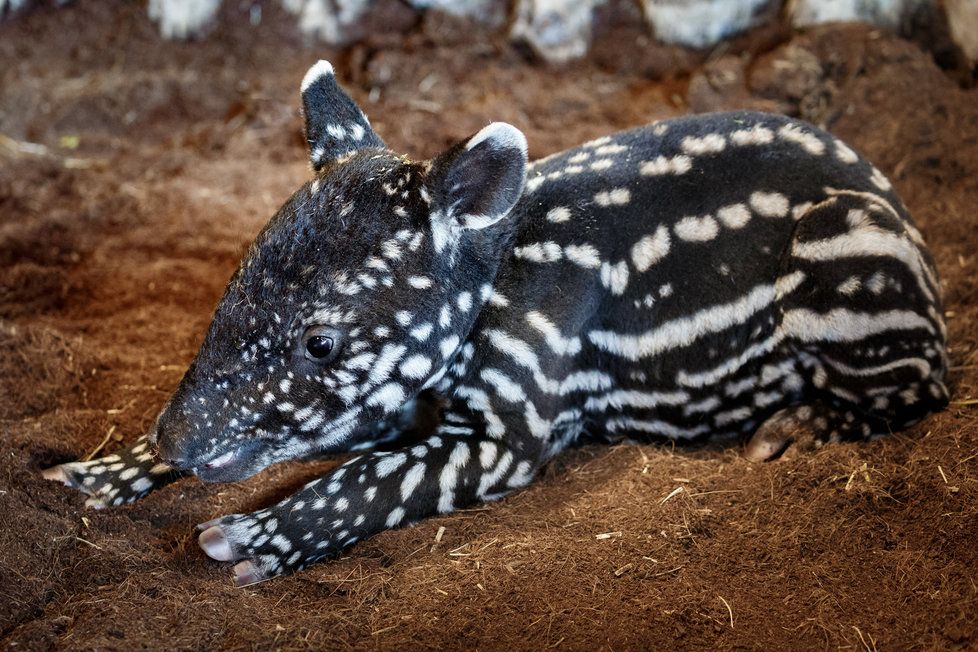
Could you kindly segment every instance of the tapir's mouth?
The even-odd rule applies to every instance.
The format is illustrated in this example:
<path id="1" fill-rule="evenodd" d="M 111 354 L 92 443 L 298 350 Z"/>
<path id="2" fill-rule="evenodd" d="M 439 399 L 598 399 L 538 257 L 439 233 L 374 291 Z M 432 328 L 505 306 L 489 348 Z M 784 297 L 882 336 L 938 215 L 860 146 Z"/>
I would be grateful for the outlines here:
<path id="1" fill-rule="evenodd" d="M 256 454 L 260 447 L 257 442 L 249 442 L 228 450 L 193 468 L 193 472 L 203 481 L 212 482 L 224 482 L 241 480 L 250 476 L 262 468 L 256 464 Z"/>
<path id="2" fill-rule="evenodd" d="M 204 465 L 207 468 L 212 469 L 224 467 L 231 463 L 237 455 L 239 449 L 233 449 L 211 460 Z"/>

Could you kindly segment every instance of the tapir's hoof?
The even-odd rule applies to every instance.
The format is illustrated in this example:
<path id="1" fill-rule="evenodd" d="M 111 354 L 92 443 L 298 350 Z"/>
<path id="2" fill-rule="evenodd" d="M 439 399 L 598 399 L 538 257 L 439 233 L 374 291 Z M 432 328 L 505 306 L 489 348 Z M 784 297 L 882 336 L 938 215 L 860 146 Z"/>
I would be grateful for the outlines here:
<path id="1" fill-rule="evenodd" d="M 65 472 L 61 465 L 60 465 L 41 470 L 42 477 L 47 480 L 60 482 L 66 486 L 72 486 Z"/>
<path id="2" fill-rule="evenodd" d="M 797 452 L 812 448 L 815 440 L 815 433 L 799 417 L 799 409 L 795 407 L 782 410 L 769 417 L 755 432 L 750 438 L 745 446 L 744 455 L 751 462 L 768 462 L 779 458 L 790 448 Z"/>
<path id="3" fill-rule="evenodd" d="M 210 526 L 198 535 L 198 543 L 201 549 L 211 558 L 218 561 L 231 561 L 235 559 L 232 549 L 229 542 L 222 529 L 218 526 Z"/>

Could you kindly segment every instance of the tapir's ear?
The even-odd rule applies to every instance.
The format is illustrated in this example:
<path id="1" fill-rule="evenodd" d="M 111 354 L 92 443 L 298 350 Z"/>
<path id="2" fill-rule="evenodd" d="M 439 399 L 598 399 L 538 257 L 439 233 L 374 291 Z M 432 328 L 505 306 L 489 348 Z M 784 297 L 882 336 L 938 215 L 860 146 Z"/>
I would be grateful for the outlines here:
<path id="1" fill-rule="evenodd" d="M 332 66 L 328 61 L 321 60 L 310 68 L 302 80 L 301 91 L 306 137 L 309 144 L 312 167 L 318 171 L 323 165 L 348 153 L 365 148 L 385 148 L 383 141 L 372 129 L 366 116 L 337 83 Z"/>
<path id="2" fill-rule="evenodd" d="M 523 133 L 510 124 L 498 122 L 490 124 L 468 139 L 459 143 L 433 160 L 428 184 L 432 195 L 433 219 L 447 220 L 449 225 L 473 229 L 485 228 L 505 216 L 518 201 L 524 185 L 527 161 L 527 142 Z"/>

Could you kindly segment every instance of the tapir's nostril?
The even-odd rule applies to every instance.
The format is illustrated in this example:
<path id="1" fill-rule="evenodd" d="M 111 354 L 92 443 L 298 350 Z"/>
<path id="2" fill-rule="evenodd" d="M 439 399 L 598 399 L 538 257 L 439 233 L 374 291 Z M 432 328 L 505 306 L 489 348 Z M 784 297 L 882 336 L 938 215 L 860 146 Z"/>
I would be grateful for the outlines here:
<path id="1" fill-rule="evenodd" d="M 160 425 L 156 430 L 156 448 L 158 456 L 165 462 L 176 469 L 186 469 L 188 464 L 188 447 L 187 438 L 182 437 L 180 433 L 174 433 Z"/>

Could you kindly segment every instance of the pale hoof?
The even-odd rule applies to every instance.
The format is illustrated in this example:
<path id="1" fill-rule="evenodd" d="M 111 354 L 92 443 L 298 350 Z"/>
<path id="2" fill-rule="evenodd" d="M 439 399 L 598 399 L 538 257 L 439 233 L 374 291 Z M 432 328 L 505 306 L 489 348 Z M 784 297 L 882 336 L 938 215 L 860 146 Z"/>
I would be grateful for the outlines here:
<path id="1" fill-rule="evenodd" d="M 750 462 L 765 462 L 774 460 L 786 451 L 792 442 L 790 434 L 783 431 L 778 432 L 761 428 L 755 432 L 745 446 L 744 455 Z"/>
<path id="2" fill-rule="evenodd" d="M 41 471 L 41 476 L 46 480 L 59 482 L 66 486 L 71 486 L 69 479 L 61 464 Z"/>
<path id="3" fill-rule="evenodd" d="M 217 526 L 211 526 L 204 530 L 198 537 L 198 544 L 205 554 L 211 558 L 218 561 L 231 561 L 235 558 L 229 542 L 222 529 Z"/>
<path id="4" fill-rule="evenodd" d="M 806 409 L 793 407 L 777 412 L 761 424 L 745 445 L 744 456 L 751 462 L 765 462 L 772 461 L 781 457 L 790 449 L 794 452 L 809 450 L 814 447 L 815 433 L 799 419 L 799 411 Z"/>
<path id="5" fill-rule="evenodd" d="M 268 578 L 261 576 L 257 569 L 252 562 L 247 560 L 237 563 L 233 568 L 233 579 L 235 587 L 243 587 L 261 582 Z"/>

